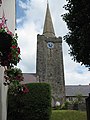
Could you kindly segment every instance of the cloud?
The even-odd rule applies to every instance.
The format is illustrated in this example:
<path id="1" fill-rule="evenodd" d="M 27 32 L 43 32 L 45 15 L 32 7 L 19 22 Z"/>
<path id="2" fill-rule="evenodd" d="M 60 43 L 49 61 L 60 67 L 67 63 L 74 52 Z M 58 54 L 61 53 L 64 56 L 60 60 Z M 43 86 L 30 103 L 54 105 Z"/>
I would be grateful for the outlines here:
<path id="1" fill-rule="evenodd" d="M 17 1 L 20 3 L 18 3 L 20 8 L 21 7 L 23 9 L 28 9 L 30 2 L 31 1 L 27 0 L 24 2 L 21 0 Z"/>
<path id="2" fill-rule="evenodd" d="M 63 45 L 63 49 L 64 47 L 63 51 L 64 65 L 65 80 L 65 83 L 69 85 L 69 84 L 74 85 L 81 84 L 82 85 L 86 85 L 90 83 L 90 79 L 89 81 L 90 75 L 90 71 L 88 71 L 88 70 L 85 66 L 81 66 L 81 64 L 79 63 L 77 63 L 73 61 L 71 56 L 67 53 L 70 53 L 68 52 L 69 48 L 67 44 L 64 42 Z"/>
<path id="3" fill-rule="evenodd" d="M 24 23 L 24 25 L 22 27 L 18 28 L 17 32 L 19 37 L 19 38 L 18 42 L 21 49 L 21 57 L 22 59 L 19 65 L 17 66 L 20 66 L 23 70 L 23 72 L 35 72 L 35 68 L 36 70 L 35 65 L 36 53 L 36 49 L 37 35 L 36 27 L 34 23 Z"/>
<path id="4" fill-rule="evenodd" d="M 16 20 L 17 24 L 21 23 L 23 20 L 23 18 L 20 18 Z"/>
<path id="5" fill-rule="evenodd" d="M 23 11 L 25 14 L 24 19 L 23 16 L 21 18 L 17 19 L 18 27 L 17 31 L 19 38 L 18 42 L 21 49 L 21 55 L 22 59 L 20 63 L 17 65 L 23 70 L 21 71 L 26 72 L 35 73 L 36 71 L 36 57 L 37 39 L 37 34 L 42 34 L 44 22 L 46 9 L 46 1 L 44 0 L 30 0 L 32 1 L 26 0 L 26 2 L 22 2 L 21 0 L 19 1 L 19 5 L 23 10 Z M 90 75 L 88 70 L 83 65 L 82 67 L 79 63 L 75 63 L 72 59 L 68 53 L 68 49 L 69 49 L 68 45 L 63 41 L 63 53 L 64 63 L 65 79 L 65 83 L 68 84 L 89 84 Z M 61 17 L 62 14 L 66 12 L 65 11 L 63 8 L 64 3 L 65 5 L 65 0 L 62 1 L 58 0 L 49 0 L 49 4 L 52 17 L 56 34 L 57 36 L 61 36 L 63 37 L 68 31 L 66 25 L 63 21 Z M 19 25 L 20 23 L 20 27 Z"/>

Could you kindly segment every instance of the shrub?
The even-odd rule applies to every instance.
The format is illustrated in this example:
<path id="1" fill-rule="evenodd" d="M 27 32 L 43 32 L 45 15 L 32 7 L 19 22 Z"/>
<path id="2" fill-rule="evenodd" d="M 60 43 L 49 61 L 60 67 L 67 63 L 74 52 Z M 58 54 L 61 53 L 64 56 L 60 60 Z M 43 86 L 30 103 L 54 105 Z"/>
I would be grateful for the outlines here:
<path id="1" fill-rule="evenodd" d="M 79 105 L 78 101 L 74 101 L 73 104 L 73 110 L 78 110 L 78 103 Z"/>
<path id="2" fill-rule="evenodd" d="M 69 105 L 70 105 L 70 102 L 68 101 L 66 101 L 62 104 L 61 109 L 66 110 L 67 110 Z"/>
<path id="3" fill-rule="evenodd" d="M 8 120 L 50 120 L 51 112 L 51 93 L 50 86 L 46 83 L 29 83 L 31 84 L 27 84 L 28 90 L 29 88 L 29 93 L 25 94 L 19 94 L 16 96 L 8 95 Z"/>

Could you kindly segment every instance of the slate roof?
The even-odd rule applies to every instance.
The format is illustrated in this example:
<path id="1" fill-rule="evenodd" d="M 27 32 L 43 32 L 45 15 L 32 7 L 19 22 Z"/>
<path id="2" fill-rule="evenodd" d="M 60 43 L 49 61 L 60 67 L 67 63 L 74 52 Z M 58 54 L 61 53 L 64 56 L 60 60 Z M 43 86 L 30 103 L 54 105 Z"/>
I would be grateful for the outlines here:
<path id="1" fill-rule="evenodd" d="M 84 96 L 89 96 L 90 90 L 90 85 L 67 85 L 65 86 L 66 94 L 67 97 L 71 96 L 75 96 L 79 94 L 82 94 Z M 25 80 L 20 83 L 24 84 L 29 83 L 34 83 L 38 82 L 38 80 L 36 76 L 36 73 L 23 73 L 24 79 Z"/>
<path id="2" fill-rule="evenodd" d="M 89 96 L 90 90 L 90 85 L 67 85 L 65 86 L 66 92 L 66 96 L 75 96 L 79 94 L 82 94 L 82 96 Z"/>
<path id="3" fill-rule="evenodd" d="M 36 78 L 36 74 L 34 73 L 23 73 L 24 81 L 21 82 L 22 84 L 33 83 L 37 82 Z"/>

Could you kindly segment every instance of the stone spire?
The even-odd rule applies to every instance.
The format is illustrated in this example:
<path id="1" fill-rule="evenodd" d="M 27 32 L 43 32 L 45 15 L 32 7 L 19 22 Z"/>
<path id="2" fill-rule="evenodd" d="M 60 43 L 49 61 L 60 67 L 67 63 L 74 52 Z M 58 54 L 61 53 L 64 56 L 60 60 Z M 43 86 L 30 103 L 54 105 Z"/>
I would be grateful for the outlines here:
<path id="1" fill-rule="evenodd" d="M 47 7 L 45 20 L 43 32 L 43 36 L 44 35 L 47 37 L 55 37 L 55 34 L 53 25 L 51 16 L 49 8 L 49 5 L 47 1 Z"/>

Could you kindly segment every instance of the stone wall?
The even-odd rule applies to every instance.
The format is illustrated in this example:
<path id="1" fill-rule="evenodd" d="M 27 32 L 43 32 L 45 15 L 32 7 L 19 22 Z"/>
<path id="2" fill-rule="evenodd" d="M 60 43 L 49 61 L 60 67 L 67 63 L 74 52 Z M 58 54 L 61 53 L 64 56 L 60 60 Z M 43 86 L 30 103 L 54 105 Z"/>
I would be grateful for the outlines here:
<path id="1" fill-rule="evenodd" d="M 57 38 L 56 37 L 50 38 L 52 37 L 46 37 L 43 35 L 38 35 L 37 38 L 37 58 L 36 71 L 37 76 L 39 76 L 39 81 L 42 82 L 47 82 L 51 85 L 52 91 L 52 96 L 57 100 L 55 101 L 59 101 L 62 104 L 64 102 L 65 98 L 65 89 L 64 74 L 63 60 L 62 47 L 62 39 L 61 37 Z M 49 43 L 47 42 L 52 42 L 54 45 L 54 47 L 50 49 L 51 48 L 48 48 L 47 44 Z"/>

